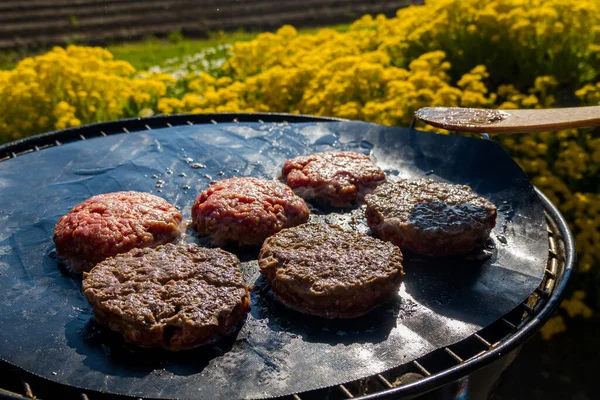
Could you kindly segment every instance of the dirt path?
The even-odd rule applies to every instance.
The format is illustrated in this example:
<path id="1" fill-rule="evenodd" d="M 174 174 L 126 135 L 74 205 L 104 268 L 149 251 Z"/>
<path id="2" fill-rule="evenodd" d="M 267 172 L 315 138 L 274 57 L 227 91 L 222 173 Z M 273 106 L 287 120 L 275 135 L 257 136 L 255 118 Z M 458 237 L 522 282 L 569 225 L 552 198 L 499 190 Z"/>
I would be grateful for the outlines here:
<path id="1" fill-rule="evenodd" d="M 5 0 L 0 3 L 0 50 L 22 47 L 38 47 L 70 43 L 102 44 L 139 39 L 149 36 L 163 36 L 180 29 L 185 36 L 199 37 L 218 30 L 235 30 L 242 28 L 253 30 L 272 30 L 284 24 L 292 24 L 299 27 L 327 25 L 350 22 L 365 14 L 379 14 L 394 15 L 398 9 L 414 3 L 423 3 L 414 0 L 217 0 Z"/>

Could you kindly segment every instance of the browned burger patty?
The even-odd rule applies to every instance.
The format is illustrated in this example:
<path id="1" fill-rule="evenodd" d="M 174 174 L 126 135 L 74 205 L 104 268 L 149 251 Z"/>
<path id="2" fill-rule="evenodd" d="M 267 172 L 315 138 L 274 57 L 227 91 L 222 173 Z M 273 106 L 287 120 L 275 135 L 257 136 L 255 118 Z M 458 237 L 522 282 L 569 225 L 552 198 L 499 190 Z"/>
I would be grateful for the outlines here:
<path id="1" fill-rule="evenodd" d="M 428 179 L 420 180 L 403 180 L 396 182 L 388 182 L 380 186 L 366 197 L 367 208 L 366 215 L 368 224 L 375 235 L 400 247 L 425 256 L 442 256 L 462 254 L 484 247 L 487 239 L 495 224 L 497 213 L 494 204 L 472 192 L 471 187 L 436 182 Z"/>
<path id="2" fill-rule="evenodd" d="M 241 245 L 259 245 L 268 237 L 284 228 L 295 226 L 307 222 L 309 215 L 309 211 L 304 201 L 299 197 L 287 186 L 277 181 L 253 178 L 231 178 L 214 183 L 197 197 L 192 208 L 192 225 L 201 235 L 210 235 L 216 245 L 222 246 L 231 241 Z"/>
<path id="3" fill-rule="evenodd" d="M 122 335 L 127 342 L 146 347 L 159 347 L 174 351 L 197 347 L 233 330 L 246 314 L 249 307 L 248 291 L 240 271 L 237 257 L 220 249 L 206 249 L 193 244 L 166 244 L 153 249 L 135 249 L 99 263 L 88 273 L 84 273 L 83 288 L 84 294 L 92 306 L 96 319 Z"/>
<path id="4" fill-rule="evenodd" d="M 322 224 L 307 224 L 283 230 L 265 241 L 259 256 L 259 267 L 271 286 L 273 294 L 282 302 L 291 308 L 306 313 L 329 318 L 352 318 L 365 314 L 373 308 L 393 298 L 396 294 L 401 283 L 403 274 L 402 264 L 402 254 L 399 248 L 391 244 L 358 232 L 344 231 L 341 227 Z"/>
<path id="5" fill-rule="evenodd" d="M 109 257 L 140 247 L 150 247 L 169 242 L 177 238 L 180 234 L 182 217 L 179 211 L 165 200 L 159 197 L 146 193 L 127 191 L 102 194 L 90 198 L 74 207 L 69 213 L 61 218 L 56 225 L 53 237 L 58 255 L 63 258 L 72 271 L 77 272 L 88 271 L 97 263 Z"/>
<path id="6" fill-rule="evenodd" d="M 386 180 L 384 172 L 378 167 L 373 162 L 368 156 L 354 152 L 323 152 L 305 156 L 296 157 L 285 162 L 282 171 L 282 176 L 286 182 L 297 194 L 306 199 L 318 199 L 337 207 L 346 207 L 363 201 L 365 195 Z"/>

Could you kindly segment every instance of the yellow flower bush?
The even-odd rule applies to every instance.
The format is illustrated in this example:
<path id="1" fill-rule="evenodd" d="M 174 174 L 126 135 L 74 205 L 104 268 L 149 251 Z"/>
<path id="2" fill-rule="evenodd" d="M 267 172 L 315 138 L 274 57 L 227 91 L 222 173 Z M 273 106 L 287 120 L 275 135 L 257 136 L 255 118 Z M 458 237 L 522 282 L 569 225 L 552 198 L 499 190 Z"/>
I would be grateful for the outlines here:
<path id="1" fill-rule="evenodd" d="M 583 316 L 585 318 L 590 318 L 594 311 L 583 302 L 586 296 L 584 291 L 579 290 L 574 292 L 573 296 L 569 299 L 563 301 L 560 308 L 564 310 L 569 317 Z M 553 316 L 542 328 L 541 331 L 542 338 L 547 340 L 556 334 L 566 331 L 567 329 L 565 322 L 564 317 L 560 315 Z"/>
<path id="2" fill-rule="evenodd" d="M 344 117 L 389 125 L 408 126 L 417 108 L 435 105 L 495 108 L 543 108 L 568 105 L 591 105 L 600 103 L 600 3 L 596 0 L 428 0 L 424 6 L 413 6 L 399 10 L 394 18 L 365 16 L 357 20 L 344 32 L 321 28 L 316 34 L 299 34 L 292 26 L 284 26 L 276 32 L 260 34 L 252 41 L 235 43 L 229 50 L 230 56 L 218 70 L 199 71 L 175 78 L 169 75 L 137 72 L 126 62 L 117 61 L 104 49 L 71 46 L 66 49 L 57 48 L 44 55 L 23 60 L 13 71 L 0 71 L 0 97 L 4 105 L 0 118 L 0 140 L 5 141 L 40 132 L 124 117 L 191 112 L 285 112 Z M 558 132 L 508 136 L 499 139 L 534 182 L 566 215 L 575 236 L 581 276 L 576 293 L 564 303 L 562 313 L 546 329 L 546 337 L 563 330 L 566 316 L 590 316 L 589 306 L 600 311 L 600 138 L 593 130 L 566 130 Z"/>
<path id="3" fill-rule="evenodd" d="M 255 75 L 249 76 L 240 71 L 241 66 L 247 65 L 246 54 L 255 54 L 256 50 L 247 49 L 251 46 L 272 49 L 278 42 L 282 47 L 281 51 L 289 47 L 301 47 L 305 37 L 312 38 L 311 43 L 332 46 L 329 42 L 319 40 L 320 34 L 332 41 L 345 34 L 324 30 L 314 36 L 298 35 L 292 27 L 284 27 L 275 34 L 260 34 L 256 41 L 234 45 L 234 54 L 223 67 L 234 75 L 245 79 L 217 78 L 204 74 L 191 78 L 188 85 L 189 91 L 181 98 L 163 98 L 159 100 L 158 111 L 163 113 L 184 112 L 208 112 L 231 111 L 247 112 L 270 111 L 339 116 L 344 118 L 359 119 L 390 125 L 409 124 L 415 111 L 423 106 L 434 105 L 477 106 L 481 107 L 493 105 L 496 95 L 489 95 L 483 80 L 489 76 L 484 66 L 477 66 L 463 76 L 456 86 L 451 85 L 449 76 L 446 72 L 451 66 L 445 59 L 445 54 L 440 51 L 426 53 L 411 62 L 406 69 L 393 66 L 387 54 L 381 51 L 371 51 L 360 54 L 362 42 L 358 42 L 356 50 L 344 48 L 343 52 L 327 51 L 318 47 L 306 49 L 288 60 L 284 66 L 279 64 L 262 69 L 254 68 Z M 285 40 L 275 41 L 273 37 L 281 34 Z M 243 51 L 242 57 L 237 58 L 235 51 Z"/>
<path id="4" fill-rule="evenodd" d="M 548 340 L 552 338 L 555 335 L 566 331 L 567 327 L 565 323 L 564 317 L 560 315 L 556 315 L 551 318 L 541 329 L 541 335 L 543 339 Z"/>
<path id="5" fill-rule="evenodd" d="M 476 0 L 440 0 L 426 2 L 426 7 L 413 7 L 397 12 L 399 16 L 375 27 L 383 38 L 381 46 L 391 55 L 395 64 L 400 66 L 405 65 L 420 54 L 433 50 L 443 50 L 447 55 L 448 60 L 453 66 L 452 75 L 456 79 L 477 64 L 487 65 L 496 85 L 508 83 L 515 84 L 520 88 L 528 88 L 536 76 L 547 75 L 557 77 L 562 84 L 576 85 L 585 82 L 593 81 L 599 73 L 598 2 L 594 0 L 496 0 L 483 2 Z"/>
<path id="6" fill-rule="evenodd" d="M 166 95 L 167 84 L 172 83 L 173 78 L 163 74 L 140 77 L 134 77 L 135 69 L 127 62 L 114 60 L 111 53 L 101 48 L 70 46 L 65 49 L 57 47 L 45 54 L 36 57 L 23 59 L 13 71 L 0 71 L 0 97 L 3 105 L 0 117 L 0 140 L 4 142 L 37 133 L 76 126 L 86 123 L 103 121 L 133 116 L 143 109 L 154 109 L 159 97 Z"/>

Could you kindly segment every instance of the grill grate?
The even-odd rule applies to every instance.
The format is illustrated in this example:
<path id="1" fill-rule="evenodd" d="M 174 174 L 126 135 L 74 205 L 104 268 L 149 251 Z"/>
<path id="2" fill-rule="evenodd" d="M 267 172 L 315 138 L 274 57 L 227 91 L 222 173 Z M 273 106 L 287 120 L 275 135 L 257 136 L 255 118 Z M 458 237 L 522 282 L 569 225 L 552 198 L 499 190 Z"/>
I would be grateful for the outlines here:
<path id="1" fill-rule="evenodd" d="M 548 200 L 540 193 L 545 207 L 549 238 L 549 257 L 542 283 L 529 298 L 507 315 L 478 332 L 455 344 L 439 349 L 411 362 L 373 376 L 336 386 L 289 395 L 283 399 L 304 400 L 328 398 L 332 400 L 391 395 L 395 396 L 414 393 L 416 389 L 432 390 L 464 375 L 481 366 L 479 361 L 488 358 L 490 362 L 502 354 L 502 347 L 512 345 L 508 350 L 512 350 L 529 335 L 536 331 L 532 327 L 547 318 L 559 299 L 555 291 L 557 282 L 567 283 L 563 276 L 571 272 L 573 261 L 572 255 L 573 251 L 572 240 L 567 236 L 564 222 Z M 316 121 L 340 121 L 336 119 L 284 114 L 238 114 L 222 113 L 205 115 L 180 115 L 143 119 L 133 119 L 93 125 L 45 134 L 0 146 L 0 162 L 33 152 L 75 141 L 104 136 L 170 127 L 187 124 L 204 123 L 276 122 L 280 123 Z M 51 382 L 23 371 L 6 363 L 0 362 L 0 396 L 8 399 L 73 398 L 88 400 L 87 394 L 78 389 Z M 130 397 L 110 395 L 114 399 L 125 399 Z M 104 397 L 98 393 L 93 393 L 93 398 Z"/>

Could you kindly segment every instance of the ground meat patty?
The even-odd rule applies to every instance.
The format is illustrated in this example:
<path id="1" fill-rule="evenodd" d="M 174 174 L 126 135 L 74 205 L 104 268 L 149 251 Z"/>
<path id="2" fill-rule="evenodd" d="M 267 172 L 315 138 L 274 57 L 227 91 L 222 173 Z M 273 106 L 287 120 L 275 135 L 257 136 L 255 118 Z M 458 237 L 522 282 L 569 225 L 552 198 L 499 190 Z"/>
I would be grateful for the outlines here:
<path id="1" fill-rule="evenodd" d="M 84 274 L 83 291 L 91 305 L 97 320 L 123 335 L 126 341 L 145 347 L 159 347 L 175 351 L 199 346 L 233 330 L 246 314 L 249 308 L 248 290 L 242 277 L 237 257 L 220 249 L 206 249 L 193 244 L 166 244 L 153 249 L 135 249 L 99 263 L 88 273 Z"/>
<path id="2" fill-rule="evenodd" d="M 365 314 L 373 308 L 393 298 L 396 294 L 401 283 L 403 274 L 402 264 L 402 254 L 399 248 L 391 244 L 358 232 L 344 231 L 341 227 L 322 224 L 307 224 L 284 230 L 266 240 L 259 254 L 259 267 L 271 286 L 273 294 L 282 302 L 291 308 L 306 313 L 329 318 L 351 318 Z"/>
<path id="3" fill-rule="evenodd" d="M 427 256 L 443 256 L 467 253 L 484 246 L 489 235 L 495 224 L 497 212 L 494 204 L 472 192 L 471 187 L 436 182 L 428 179 L 421 180 L 403 180 L 396 182 L 388 182 L 380 186 L 366 197 L 367 208 L 366 213 L 367 221 L 372 231 L 380 238 L 390 241 L 402 248 Z"/>
<path id="4" fill-rule="evenodd" d="M 231 178 L 214 183 L 197 197 L 192 208 L 192 225 L 201 235 L 210 235 L 216 245 L 222 246 L 231 241 L 241 245 L 259 245 L 268 237 L 284 228 L 295 226 L 307 222 L 309 215 L 309 211 L 304 201 L 299 197 L 287 186 L 277 181 L 252 178 Z"/>
<path id="5" fill-rule="evenodd" d="M 385 181 L 386 177 L 383 171 L 373 163 L 371 159 L 366 155 L 354 152 L 324 152 L 305 156 L 296 157 L 285 162 L 282 171 L 282 176 L 286 182 L 297 194 L 306 199 L 315 199 L 323 201 L 337 207 L 347 207 L 363 201 L 365 195 L 370 192 L 378 185 Z"/>
<path id="6" fill-rule="evenodd" d="M 172 241 L 180 235 L 182 217 L 179 211 L 164 199 L 147 193 L 129 191 L 103 194 L 94 196 L 79 204 L 59 220 L 55 228 L 53 239 L 56 245 L 57 253 L 74 272 L 88 271 L 97 263 L 111 256 L 129 251 L 133 248 L 154 246 Z"/>

